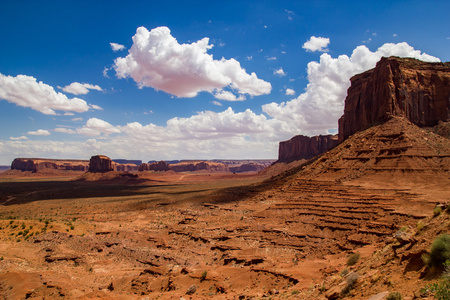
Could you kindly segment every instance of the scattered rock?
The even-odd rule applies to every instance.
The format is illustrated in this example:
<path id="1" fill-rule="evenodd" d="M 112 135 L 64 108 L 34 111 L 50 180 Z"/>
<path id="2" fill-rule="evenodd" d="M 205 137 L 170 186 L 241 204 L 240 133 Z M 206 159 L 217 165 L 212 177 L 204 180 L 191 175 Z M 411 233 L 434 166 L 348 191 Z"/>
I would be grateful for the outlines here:
<path id="1" fill-rule="evenodd" d="M 196 289 L 196 285 L 194 284 L 192 285 L 187 289 L 186 293 L 187 295 L 191 295 L 195 293 L 197 288 Z"/>

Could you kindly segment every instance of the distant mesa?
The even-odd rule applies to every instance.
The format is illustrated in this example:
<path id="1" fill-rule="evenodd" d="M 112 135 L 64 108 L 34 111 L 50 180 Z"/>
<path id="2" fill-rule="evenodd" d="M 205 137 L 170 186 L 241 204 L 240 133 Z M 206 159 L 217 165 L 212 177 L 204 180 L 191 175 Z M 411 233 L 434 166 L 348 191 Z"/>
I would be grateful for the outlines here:
<path id="1" fill-rule="evenodd" d="M 47 171 L 55 170 L 74 171 L 88 171 L 89 167 L 89 160 L 69 160 L 55 159 L 33 158 L 17 158 L 12 161 L 11 168 L 12 170 L 29 171 L 34 172 L 32 173 Z"/>
<path id="2" fill-rule="evenodd" d="M 92 156 L 89 163 L 89 172 L 92 173 L 103 173 L 111 171 L 114 171 L 114 166 L 112 160 L 108 157 L 104 155 L 95 155 L 97 156 Z"/>
<path id="3" fill-rule="evenodd" d="M 279 156 L 278 158 L 280 162 L 286 162 L 303 159 L 310 159 L 329 150 L 338 144 L 338 135 L 322 135 L 310 137 L 299 135 L 287 141 L 280 142 L 279 147 Z"/>
<path id="4" fill-rule="evenodd" d="M 119 164 L 129 165 L 133 164 L 137 166 L 141 165 L 142 164 L 142 160 L 136 160 L 120 159 L 112 159 L 113 162 Z"/>

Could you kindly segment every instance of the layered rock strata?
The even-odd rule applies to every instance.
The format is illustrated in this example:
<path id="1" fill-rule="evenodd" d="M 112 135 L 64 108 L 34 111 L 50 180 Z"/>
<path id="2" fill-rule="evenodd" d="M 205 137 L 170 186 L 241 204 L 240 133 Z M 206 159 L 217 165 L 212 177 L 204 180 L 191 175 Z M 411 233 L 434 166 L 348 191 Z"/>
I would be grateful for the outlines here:
<path id="1" fill-rule="evenodd" d="M 337 135 L 322 135 L 310 137 L 299 135 L 287 141 L 280 142 L 279 147 L 279 153 L 278 160 L 282 162 L 303 159 L 309 159 L 325 152 L 332 148 L 338 144 L 338 139 Z"/>
<path id="2" fill-rule="evenodd" d="M 103 173 L 111 171 L 114 171 L 114 165 L 111 159 L 108 157 L 104 155 L 95 155 L 97 156 L 92 156 L 89 163 L 89 172 L 94 173 Z"/>
<path id="3" fill-rule="evenodd" d="M 444 63 L 430 63 L 411 58 L 383 57 L 377 64 L 375 68 L 354 76 L 350 79 L 351 83 L 345 102 L 344 114 L 339 121 L 339 141 L 342 141 L 358 131 L 386 122 L 391 116 L 398 116 L 405 117 L 414 124 L 423 127 L 437 125 L 439 121 L 447 121 L 450 117 L 450 62 Z"/>
<path id="4" fill-rule="evenodd" d="M 47 170 L 57 170 L 80 171 L 87 171 L 89 168 L 89 160 L 67 160 L 53 159 L 31 158 L 17 158 L 12 161 L 11 168 L 12 170 L 16 170 L 36 172 Z"/>

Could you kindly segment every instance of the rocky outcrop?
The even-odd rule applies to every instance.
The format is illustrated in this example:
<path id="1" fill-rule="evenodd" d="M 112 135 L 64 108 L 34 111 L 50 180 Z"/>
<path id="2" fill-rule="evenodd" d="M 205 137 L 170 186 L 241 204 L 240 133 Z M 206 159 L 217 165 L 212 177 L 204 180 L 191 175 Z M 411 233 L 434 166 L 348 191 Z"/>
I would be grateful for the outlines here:
<path id="1" fill-rule="evenodd" d="M 350 78 L 351 82 L 345 101 L 344 114 L 339 121 L 339 141 L 342 141 L 356 132 L 387 121 L 392 116 L 398 116 L 405 117 L 414 124 L 422 127 L 437 125 L 439 121 L 447 121 L 450 117 L 450 62 L 444 63 L 429 63 L 410 58 L 389 57 L 380 59 L 375 68 Z"/>
<path id="2" fill-rule="evenodd" d="M 141 171 L 149 171 L 149 164 L 147 163 L 143 163 L 139 165 L 138 170 Z"/>
<path id="3" fill-rule="evenodd" d="M 53 159 L 31 158 L 15 158 L 11 165 L 11 170 L 16 170 L 36 172 L 41 172 L 53 170 L 83 171 L 87 171 L 89 167 L 89 161 L 85 160 L 67 160 Z"/>
<path id="4" fill-rule="evenodd" d="M 89 172 L 94 173 L 103 173 L 111 171 L 114 171 L 114 165 L 112 161 L 109 157 L 102 155 L 95 155 L 97 156 L 92 156 L 89 163 Z"/>
<path id="5" fill-rule="evenodd" d="M 134 172 L 139 170 L 139 166 L 135 164 L 130 163 L 124 164 L 117 164 L 113 162 L 113 167 L 116 171 L 123 172 Z"/>
<path id="6" fill-rule="evenodd" d="M 338 139 L 337 135 L 322 135 L 310 137 L 299 135 L 287 141 L 280 142 L 279 147 L 279 154 L 278 161 L 282 162 L 291 161 L 302 159 L 309 159 L 325 152 L 332 148 L 338 144 Z"/>
<path id="7" fill-rule="evenodd" d="M 230 166 L 229 171 L 234 173 L 253 172 L 259 172 L 263 170 L 266 166 L 261 164 L 253 163 L 249 163 L 247 164 L 243 164 L 239 166 L 235 167 L 231 167 Z"/>
<path id="8" fill-rule="evenodd" d="M 158 162 L 157 162 L 149 164 L 149 170 L 160 171 L 165 171 L 170 170 L 170 166 L 164 161 L 160 161 Z"/>
<path id="9" fill-rule="evenodd" d="M 220 163 L 208 162 L 202 161 L 200 162 L 183 162 L 176 164 L 170 165 L 170 169 L 176 172 L 187 172 L 200 171 L 205 170 L 203 171 L 224 172 L 228 172 L 229 170 L 228 166 L 224 164 Z"/>

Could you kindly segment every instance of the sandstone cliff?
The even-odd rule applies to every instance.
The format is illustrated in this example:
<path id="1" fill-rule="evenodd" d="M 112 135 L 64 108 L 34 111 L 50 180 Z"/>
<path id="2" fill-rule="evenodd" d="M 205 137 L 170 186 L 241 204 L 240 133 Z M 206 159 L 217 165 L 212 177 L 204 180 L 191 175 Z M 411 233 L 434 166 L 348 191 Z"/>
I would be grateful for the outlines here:
<path id="1" fill-rule="evenodd" d="M 39 172 L 47 170 L 58 170 L 81 171 L 87 171 L 89 167 L 89 161 L 85 160 L 69 160 L 53 159 L 31 158 L 15 158 L 11 165 L 11 170 L 17 170 L 26 171 Z"/>
<path id="2" fill-rule="evenodd" d="M 166 171 L 170 170 L 170 166 L 164 161 L 158 161 L 160 162 L 150 163 L 144 163 L 139 166 L 139 171 Z"/>
<path id="3" fill-rule="evenodd" d="M 342 141 L 356 132 L 387 121 L 392 116 L 400 116 L 405 117 L 414 124 L 421 126 L 435 126 L 440 121 L 445 121 L 450 118 L 450 62 L 444 63 L 429 63 L 410 58 L 389 57 L 380 59 L 375 68 L 350 78 L 351 84 L 345 102 L 344 114 L 339 121 L 339 141 Z"/>
<path id="4" fill-rule="evenodd" d="M 278 160 L 281 162 L 297 160 L 302 159 L 309 159 L 327 151 L 338 144 L 338 139 L 337 135 L 322 135 L 310 137 L 299 135 L 287 141 L 280 142 L 279 147 L 279 155 Z"/>
<path id="5" fill-rule="evenodd" d="M 243 164 L 239 166 L 233 167 L 229 167 L 229 171 L 234 173 L 253 172 L 259 172 L 263 170 L 266 166 L 261 164 L 255 163 L 246 163 L 248 164 Z"/>
<path id="6" fill-rule="evenodd" d="M 135 164 L 131 163 L 122 164 L 118 164 L 114 162 L 113 163 L 113 167 L 116 171 L 123 172 L 134 172 L 139 170 L 139 166 Z"/>
<path id="7" fill-rule="evenodd" d="M 89 172 L 94 173 L 103 173 L 111 171 L 114 171 L 114 165 L 112 161 L 109 157 L 102 155 L 95 155 L 97 156 L 92 156 L 89 163 Z"/>
<path id="8" fill-rule="evenodd" d="M 228 166 L 224 164 L 211 162 L 199 161 L 201 162 L 183 162 L 176 164 L 174 164 L 170 165 L 170 169 L 176 172 L 202 171 L 203 170 L 207 171 L 222 172 L 228 172 L 229 170 Z"/>

